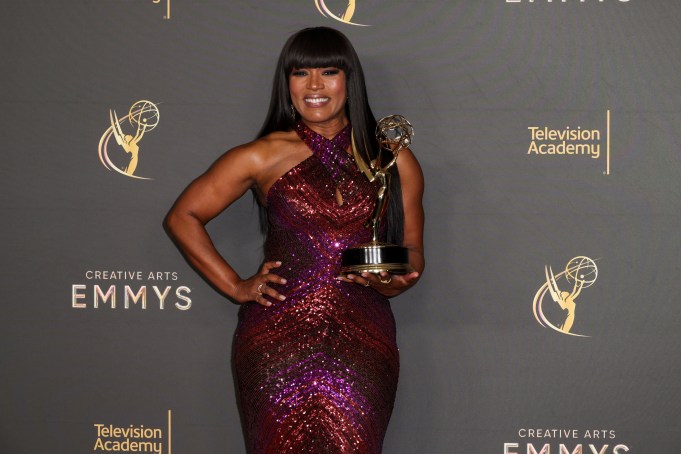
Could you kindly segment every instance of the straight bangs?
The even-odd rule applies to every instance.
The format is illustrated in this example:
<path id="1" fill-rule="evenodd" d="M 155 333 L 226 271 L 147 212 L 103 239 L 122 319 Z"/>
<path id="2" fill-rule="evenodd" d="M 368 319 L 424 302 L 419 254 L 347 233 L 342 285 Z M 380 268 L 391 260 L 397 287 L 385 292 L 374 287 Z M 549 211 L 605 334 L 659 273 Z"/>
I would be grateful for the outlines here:
<path id="1" fill-rule="evenodd" d="M 288 77 L 293 69 L 308 68 L 320 68 L 333 67 L 341 69 L 348 75 L 353 70 L 353 50 L 349 43 L 335 31 L 319 27 L 321 28 L 307 29 L 295 36 L 284 56 L 283 69 Z"/>

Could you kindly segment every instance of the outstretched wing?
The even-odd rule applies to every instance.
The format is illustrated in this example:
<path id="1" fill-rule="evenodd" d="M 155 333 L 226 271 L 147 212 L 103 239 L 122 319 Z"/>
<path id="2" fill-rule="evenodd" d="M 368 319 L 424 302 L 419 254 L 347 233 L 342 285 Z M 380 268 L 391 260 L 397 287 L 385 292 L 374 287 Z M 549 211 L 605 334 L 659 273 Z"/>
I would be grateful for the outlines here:
<path id="1" fill-rule="evenodd" d="M 350 0 L 347 5 L 345 13 L 342 15 L 341 19 L 344 21 L 349 22 L 352 18 L 354 14 L 355 10 L 355 0 Z"/>
<path id="2" fill-rule="evenodd" d="M 110 110 L 110 118 L 112 130 L 117 142 L 121 146 L 125 146 L 124 134 L 121 127 L 120 122 L 114 110 Z"/>
<path id="3" fill-rule="evenodd" d="M 375 176 L 367 164 L 364 160 L 357 148 L 354 137 L 354 129 L 351 132 L 351 147 L 353 156 L 356 164 L 358 168 L 368 179 L 371 183 L 375 180 Z"/>
<path id="4" fill-rule="evenodd" d="M 564 303 L 561 293 L 560 289 L 559 289 L 553 272 L 550 266 L 545 266 L 545 270 L 546 278 L 548 289 L 552 297 L 552 299 L 562 307 L 563 307 Z"/>

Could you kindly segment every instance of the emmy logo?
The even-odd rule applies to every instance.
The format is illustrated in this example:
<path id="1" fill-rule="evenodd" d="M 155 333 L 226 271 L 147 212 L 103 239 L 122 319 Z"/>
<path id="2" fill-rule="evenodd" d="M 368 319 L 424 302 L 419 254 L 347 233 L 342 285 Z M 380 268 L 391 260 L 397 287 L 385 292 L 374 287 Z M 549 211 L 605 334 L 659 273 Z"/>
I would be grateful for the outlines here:
<path id="1" fill-rule="evenodd" d="M 562 272 L 555 274 L 550 266 L 545 266 L 545 274 L 546 280 L 536 293 L 533 303 L 533 312 L 536 319 L 543 327 L 547 327 L 564 334 L 581 337 L 590 337 L 585 335 L 577 334 L 570 332 L 575 321 L 576 301 L 582 290 L 594 284 L 598 275 L 598 269 L 594 260 L 584 256 L 579 256 L 570 260 Z M 559 323 L 552 323 L 547 316 L 544 306 L 544 298 L 547 292 L 562 311 L 564 317 Z M 569 290 L 561 290 L 559 283 Z"/>
<path id="2" fill-rule="evenodd" d="M 126 116 L 119 118 L 114 110 L 110 108 L 110 125 L 100 139 L 98 150 L 100 160 L 107 169 L 136 179 L 151 179 L 135 175 L 139 159 L 139 144 L 146 132 L 151 131 L 158 125 L 160 116 L 158 108 L 152 101 L 141 100 L 134 103 Z M 107 146 L 112 135 L 125 154 L 116 153 Z M 131 126 L 131 133 L 126 134 L 123 127 L 126 123 Z M 120 147 L 114 149 L 120 152 Z M 118 160 L 118 164 L 113 162 Z"/>
<path id="3" fill-rule="evenodd" d="M 315 5 L 319 12 L 325 17 L 329 17 L 340 22 L 351 25 L 360 26 L 366 26 L 368 25 L 351 22 L 351 20 L 354 14 L 356 5 L 356 0 L 351 0 L 347 1 L 346 10 L 341 14 L 334 14 L 326 4 L 324 0 L 315 0 Z"/>

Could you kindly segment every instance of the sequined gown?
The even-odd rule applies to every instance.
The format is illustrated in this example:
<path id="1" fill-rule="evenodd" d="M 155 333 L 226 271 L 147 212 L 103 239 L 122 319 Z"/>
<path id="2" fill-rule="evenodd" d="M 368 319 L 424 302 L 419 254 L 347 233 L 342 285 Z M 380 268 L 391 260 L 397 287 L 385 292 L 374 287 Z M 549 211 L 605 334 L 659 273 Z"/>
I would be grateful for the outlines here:
<path id="1" fill-rule="evenodd" d="M 267 198 L 270 227 L 265 247 L 266 260 L 282 260 L 283 266 L 273 271 L 287 279 L 287 284 L 277 287 L 288 298 L 267 308 L 254 302 L 241 306 L 234 344 L 234 359 L 242 417 L 248 450 L 252 453 L 380 453 L 395 398 L 399 367 L 394 318 L 388 300 L 370 287 L 339 281 L 340 255 L 344 249 L 370 240 L 371 232 L 362 225 L 372 215 L 377 188 L 360 173 L 348 153 L 350 130 L 348 126 L 331 141 L 299 123 L 295 129 L 314 154 L 284 174 L 270 189 Z M 342 205 L 335 198 L 336 187 L 342 193 Z"/>

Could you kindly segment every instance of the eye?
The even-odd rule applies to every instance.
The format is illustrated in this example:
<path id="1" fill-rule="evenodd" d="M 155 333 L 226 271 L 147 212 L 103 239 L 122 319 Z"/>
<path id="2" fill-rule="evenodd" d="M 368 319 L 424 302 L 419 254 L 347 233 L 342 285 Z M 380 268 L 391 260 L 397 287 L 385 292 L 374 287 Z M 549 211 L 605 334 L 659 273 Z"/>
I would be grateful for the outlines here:
<path id="1" fill-rule="evenodd" d="M 303 76 L 307 75 L 307 71 L 300 69 L 295 69 L 291 71 L 291 76 Z"/>
<path id="2" fill-rule="evenodd" d="M 328 68 L 330 69 L 325 69 L 322 74 L 325 75 L 336 75 L 340 73 L 340 69 L 336 68 Z"/>

